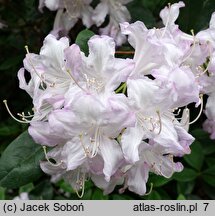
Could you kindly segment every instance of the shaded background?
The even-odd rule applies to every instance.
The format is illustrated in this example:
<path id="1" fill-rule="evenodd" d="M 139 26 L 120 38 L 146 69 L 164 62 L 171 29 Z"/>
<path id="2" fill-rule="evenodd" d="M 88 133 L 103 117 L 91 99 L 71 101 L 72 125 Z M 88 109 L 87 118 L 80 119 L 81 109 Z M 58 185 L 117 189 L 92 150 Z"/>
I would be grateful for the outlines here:
<path id="1" fill-rule="evenodd" d="M 7 112 L 1 100 L 6 99 L 13 113 L 31 110 L 31 98 L 23 91 L 18 86 L 17 72 L 22 65 L 22 61 L 26 52 L 23 46 L 28 45 L 30 52 L 38 53 L 42 45 L 44 37 L 51 31 L 56 12 L 52 12 L 45 8 L 43 13 L 38 12 L 38 0 L 0 0 L 0 22 L 4 23 L 6 27 L 0 30 L 0 156 L 10 142 L 27 129 L 26 125 L 19 124 L 12 119 Z M 102 191 L 94 186 L 89 180 L 86 184 L 84 199 L 215 199 L 215 141 L 210 140 L 208 134 L 200 129 L 205 117 L 203 114 L 196 124 L 190 129 L 196 140 L 192 147 L 192 154 L 184 157 L 182 161 L 185 167 L 184 171 L 173 175 L 172 179 L 167 179 L 152 174 L 148 182 L 147 188 L 150 190 L 150 184 L 153 183 L 152 191 L 149 195 L 142 197 L 127 191 L 123 194 L 119 195 L 117 189 L 109 196 L 103 196 Z M 41 172 L 39 176 L 33 182 L 18 188 L 9 188 L 1 187 L 1 178 L 0 181 L 0 199 L 11 199 L 24 191 L 28 191 L 31 199 L 77 199 L 76 195 L 69 185 L 62 181 L 56 184 L 50 183 L 49 177 Z M 212 12 L 215 11 L 215 0 L 185 0 L 186 7 L 182 8 L 178 22 L 180 29 L 188 33 L 193 29 L 195 33 L 202 29 L 207 28 Z M 159 17 L 159 13 L 162 8 L 169 3 L 179 2 L 177 1 L 163 0 L 135 0 L 127 5 L 132 17 L 132 21 L 140 20 L 144 22 L 147 27 L 158 27 L 162 25 Z M 85 28 L 80 20 L 70 32 L 69 34 L 72 44 L 79 32 Z M 191 115 L 191 119 L 195 118 L 199 110 L 192 109 Z M 98 29 L 93 25 L 91 30 L 97 33 Z M 128 45 L 126 45 L 119 49 L 127 49 Z"/>

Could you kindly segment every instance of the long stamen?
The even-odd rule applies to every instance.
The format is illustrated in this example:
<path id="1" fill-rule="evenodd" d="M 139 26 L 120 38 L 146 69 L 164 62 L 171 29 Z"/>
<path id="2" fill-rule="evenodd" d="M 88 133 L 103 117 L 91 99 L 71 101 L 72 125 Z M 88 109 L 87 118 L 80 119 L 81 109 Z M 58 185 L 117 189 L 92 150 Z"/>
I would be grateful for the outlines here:
<path id="1" fill-rule="evenodd" d="M 203 94 L 200 94 L 201 105 L 199 113 L 197 117 L 191 122 L 189 122 L 189 126 L 190 125 L 194 123 L 198 120 L 202 113 L 203 109 Z"/>
<path id="2" fill-rule="evenodd" d="M 85 174 L 84 172 L 81 178 L 79 178 L 80 172 L 81 171 L 78 171 L 76 184 L 80 187 L 75 189 L 75 190 L 78 197 L 81 198 L 83 197 L 85 189 Z M 79 189 L 81 189 L 81 194 L 79 194 Z"/>
<path id="3" fill-rule="evenodd" d="M 51 164 L 53 166 L 57 167 L 61 165 L 62 163 L 62 162 L 61 160 L 58 164 L 57 162 L 56 164 L 51 162 L 47 154 L 46 147 L 47 146 L 43 146 L 43 150 L 45 155 L 45 157 L 49 164 Z"/>
<path id="4" fill-rule="evenodd" d="M 23 118 L 23 120 L 20 120 L 15 117 L 11 112 L 7 104 L 7 100 L 3 100 L 3 104 L 4 103 L 7 110 L 11 117 L 15 120 L 20 123 L 26 123 L 27 124 L 31 122 L 29 121 L 27 121 L 27 120 Z"/>
<path id="5" fill-rule="evenodd" d="M 75 83 L 82 91 L 86 92 L 86 90 L 82 88 L 76 80 L 71 73 L 69 69 L 66 70 L 67 72 L 71 78 Z"/>
<path id="6" fill-rule="evenodd" d="M 151 194 L 151 193 L 153 189 L 153 183 L 150 183 L 150 188 L 148 192 L 144 194 L 146 195 L 144 196 L 148 196 L 147 195 Z"/>
<path id="7" fill-rule="evenodd" d="M 97 155 L 100 144 L 100 132 L 99 127 L 96 128 L 95 137 L 95 143 L 94 143 L 91 157 L 93 158 L 94 157 Z"/>
<path id="8" fill-rule="evenodd" d="M 206 68 L 205 69 L 202 73 L 196 75 L 196 78 L 198 78 L 203 75 L 207 72 L 210 64 L 208 63 Z M 212 53 L 212 49 L 210 43 L 209 45 L 209 59 L 211 59 Z"/>
<path id="9" fill-rule="evenodd" d="M 196 37 L 194 33 L 194 31 L 192 28 L 191 33 L 193 37 L 193 41 L 192 48 L 189 55 L 186 57 L 185 58 L 183 61 L 184 62 L 190 58 L 190 57 L 193 53 L 195 49 L 196 45 Z"/>
<path id="10" fill-rule="evenodd" d="M 82 146 L 86 156 L 90 157 L 90 152 L 88 148 L 86 148 L 83 142 L 82 137 L 84 135 L 80 134 L 79 136 L 80 140 Z"/>
<path id="11" fill-rule="evenodd" d="M 41 86 L 43 89 L 44 91 L 45 89 L 45 88 L 43 84 L 43 81 L 45 84 L 45 82 L 42 76 L 38 73 L 33 64 L 32 59 L 31 61 L 30 55 L 29 56 L 29 62 L 37 76 L 40 78 L 41 82 Z M 27 54 L 31 54 L 30 53 L 29 50 L 27 44 L 25 47 Z"/>

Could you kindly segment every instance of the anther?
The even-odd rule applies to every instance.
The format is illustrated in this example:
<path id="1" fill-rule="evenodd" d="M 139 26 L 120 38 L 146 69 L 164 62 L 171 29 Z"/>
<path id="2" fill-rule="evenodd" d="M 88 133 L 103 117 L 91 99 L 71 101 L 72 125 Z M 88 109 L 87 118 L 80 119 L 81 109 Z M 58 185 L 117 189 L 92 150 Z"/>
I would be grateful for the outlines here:
<path id="1" fill-rule="evenodd" d="M 76 183 L 79 188 L 76 188 L 75 190 L 78 197 L 81 198 L 83 197 L 85 188 L 85 173 L 83 173 L 81 178 L 79 178 L 80 172 L 81 171 L 78 171 L 77 178 L 77 179 Z M 81 194 L 79 194 L 79 189 L 81 189 Z"/>

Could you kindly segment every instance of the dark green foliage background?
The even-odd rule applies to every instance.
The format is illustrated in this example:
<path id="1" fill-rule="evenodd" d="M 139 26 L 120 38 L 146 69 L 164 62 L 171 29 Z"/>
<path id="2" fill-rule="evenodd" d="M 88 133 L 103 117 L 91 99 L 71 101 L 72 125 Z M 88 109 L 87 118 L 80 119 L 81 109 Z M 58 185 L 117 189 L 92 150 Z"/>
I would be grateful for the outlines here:
<path id="1" fill-rule="evenodd" d="M 19 89 L 17 76 L 17 72 L 22 65 L 22 61 L 25 55 L 24 45 L 28 45 L 31 52 L 38 53 L 43 42 L 44 37 L 51 31 L 55 13 L 44 8 L 44 13 L 38 12 L 38 0 L 0 0 L 0 21 L 2 21 L 8 26 L 0 31 L 0 100 L 7 99 L 13 113 L 31 110 L 32 105 L 30 97 L 23 91 Z M 18 123 L 13 120 L 6 111 L 2 101 L 0 104 L 0 199 L 10 199 L 22 192 L 29 192 L 31 199 L 77 199 L 76 194 L 67 183 L 61 181 L 56 184 L 50 183 L 48 176 L 42 173 L 39 168 L 38 162 L 44 157 L 41 146 L 34 143 L 26 131 L 27 126 Z M 148 191 L 153 183 L 152 191 L 149 195 L 142 197 L 127 191 L 123 195 L 118 194 L 117 188 L 110 196 L 104 196 L 101 190 L 95 187 L 91 181 L 87 181 L 85 193 L 83 199 L 215 199 L 215 141 L 210 140 L 208 135 L 200 128 L 206 116 L 202 115 L 198 122 L 191 129 L 191 133 L 196 139 L 191 148 L 193 153 L 184 157 L 182 161 L 185 167 L 184 171 L 173 175 L 172 179 L 167 179 L 151 174 L 148 184 Z M 182 9 L 178 22 L 181 30 L 189 33 L 192 28 L 195 32 L 207 28 L 211 14 L 215 9 L 215 0 L 185 0 L 186 7 Z M 135 0 L 127 5 L 132 15 L 132 21 L 141 20 L 149 27 L 158 27 L 162 25 L 159 16 L 159 11 L 169 2 L 173 3 L 178 1 L 162 0 Z M 87 52 L 86 41 L 92 33 L 88 31 L 84 31 L 76 38 L 79 32 L 85 29 L 80 20 L 70 32 L 71 43 L 75 42 L 79 44 L 84 52 Z M 194 119 L 198 111 L 191 107 L 191 114 Z M 94 25 L 90 30 L 97 34 L 98 30 Z M 129 45 L 124 45 L 120 50 L 126 50 L 130 49 Z M 21 134 L 20 138 L 16 138 Z"/>

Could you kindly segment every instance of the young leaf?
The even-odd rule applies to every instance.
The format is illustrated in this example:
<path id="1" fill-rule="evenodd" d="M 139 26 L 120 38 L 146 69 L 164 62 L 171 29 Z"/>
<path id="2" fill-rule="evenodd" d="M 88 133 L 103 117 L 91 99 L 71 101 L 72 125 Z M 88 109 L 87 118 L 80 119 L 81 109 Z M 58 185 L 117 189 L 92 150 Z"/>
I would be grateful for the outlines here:
<path id="1" fill-rule="evenodd" d="M 94 34 L 93 32 L 87 29 L 86 29 L 82 31 L 78 34 L 78 35 L 75 42 L 78 46 L 79 44 L 79 46 L 81 50 L 82 51 L 86 54 L 84 55 L 88 55 L 89 51 L 88 46 L 88 41 Z"/>

